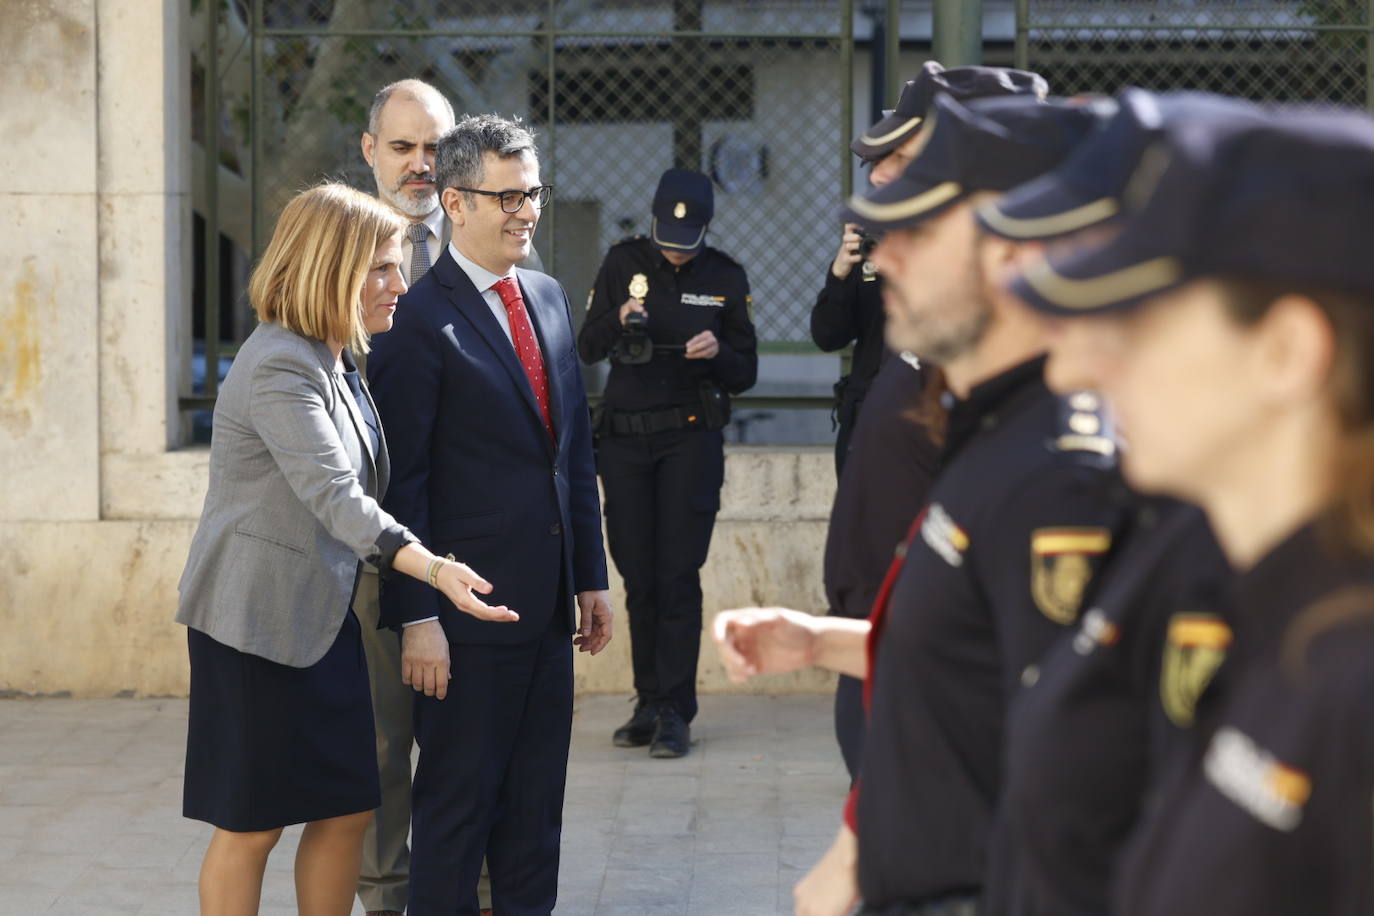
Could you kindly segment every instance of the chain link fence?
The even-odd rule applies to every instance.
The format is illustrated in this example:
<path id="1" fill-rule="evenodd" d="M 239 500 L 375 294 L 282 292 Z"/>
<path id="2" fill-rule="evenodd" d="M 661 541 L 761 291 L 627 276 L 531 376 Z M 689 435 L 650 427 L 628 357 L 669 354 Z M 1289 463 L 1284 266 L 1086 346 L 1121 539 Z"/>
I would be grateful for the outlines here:
<path id="1" fill-rule="evenodd" d="M 625 236 L 648 231 L 651 200 L 659 175 L 670 166 L 693 168 L 713 177 L 717 198 L 709 242 L 739 260 L 749 273 L 760 340 L 772 350 L 809 349 L 808 314 L 833 248 L 835 208 L 850 179 L 852 0 L 499 0 L 193 0 L 192 34 L 209 35 L 208 4 L 218 3 L 216 72 L 197 66 L 196 103 L 205 110 L 207 78 L 216 84 L 218 182 L 199 173 L 197 211 L 212 216 L 229 244 L 221 253 L 222 287 L 240 287 L 255 253 L 264 247 L 280 209 L 298 190 L 330 177 L 373 193 L 375 185 L 358 147 L 374 91 L 397 78 L 418 77 L 436 85 L 461 113 L 494 112 L 521 117 L 535 128 L 541 151 L 541 178 L 556 187 L 553 203 L 543 212 L 535 244 L 547 270 L 561 280 L 575 303 L 584 298 L 607 247 Z M 242 298 L 217 317 L 226 351 L 252 324 Z M 199 142 L 213 132 L 200 126 Z M 202 63 L 208 39 L 198 44 Z"/>
<path id="2" fill-rule="evenodd" d="M 1114 92 L 1128 84 L 1150 89 L 1194 89 L 1218 92 L 1261 101 L 1336 103 L 1365 107 L 1374 103 L 1370 60 L 1371 0 L 1115 0 L 1106 3 L 1083 0 L 1017 0 L 1016 63 L 1045 75 L 1055 93 Z"/>

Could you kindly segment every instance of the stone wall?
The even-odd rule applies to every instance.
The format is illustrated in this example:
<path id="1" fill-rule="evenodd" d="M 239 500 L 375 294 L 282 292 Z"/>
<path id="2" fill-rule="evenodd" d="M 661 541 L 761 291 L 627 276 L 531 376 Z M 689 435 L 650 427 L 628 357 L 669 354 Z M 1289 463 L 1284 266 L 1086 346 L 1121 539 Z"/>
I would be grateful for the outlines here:
<path id="1" fill-rule="evenodd" d="M 176 589 L 203 495 L 204 475 L 177 505 L 165 486 L 148 502 L 166 516 L 131 519 L 0 521 L 0 687 L 0 696 L 68 694 L 86 697 L 184 695 L 188 687 L 184 630 L 174 623 Z M 819 564 L 832 491 L 833 472 L 829 450 L 786 451 L 745 448 L 729 451 L 722 511 L 702 579 L 707 623 L 715 610 L 753 604 L 777 604 L 808 609 L 823 608 Z M 629 642 L 621 581 L 612 575 L 612 602 L 617 610 L 616 635 L 610 647 L 595 659 L 578 654 L 575 675 L 579 691 L 631 693 Z M 829 690 L 831 677 L 812 671 L 736 687 L 727 683 L 705 634 L 699 683 L 703 692 L 789 693 Z M 178 454 L 204 471 L 204 452 Z M 136 492 L 123 496 L 129 505 L 139 502 Z M 172 483 L 196 476 L 188 471 Z"/>
<path id="2" fill-rule="evenodd" d="M 187 690 L 184 631 L 174 623 L 176 585 L 204 494 L 208 457 L 205 450 L 175 450 L 177 375 L 186 341 L 190 236 L 189 65 L 182 0 L 9 0 L 0 40 L 0 171 L 0 249 L 7 254 L 0 272 L 0 637 L 0 695 L 181 695 Z M 820 556 L 834 482 L 829 450 L 732 449 L 721 513 L 703 583 L 708 616 L 715 609 L 763 602 L 821 609 Z M 578 657 L 577 683 L 580 690 L 629 692 L 628 630 L 622 610 L 613 646 L 597 659 Z M 824 690 L 831 679 L 813 672 L 745 687 L 751 692 Z M 730 690 L 707 644 L 701 669 L 702 690 Z M 623 610 L 623 592 L 616 581 L 612 600 Z"/>

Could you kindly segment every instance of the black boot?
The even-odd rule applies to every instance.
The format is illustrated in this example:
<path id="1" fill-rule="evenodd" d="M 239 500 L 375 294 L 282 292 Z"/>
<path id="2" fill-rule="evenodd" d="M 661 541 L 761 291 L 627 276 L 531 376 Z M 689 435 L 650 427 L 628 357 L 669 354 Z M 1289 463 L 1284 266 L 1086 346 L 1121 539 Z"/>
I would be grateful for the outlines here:
<path id="1" fill-rule="evenodd" d="M 613 733 L 613 744 L 618 747 L 639 747 L 649 744 L 653 737 L 655 729 L 655 711 L 652 706 L 641 698 L 637 700 L 634 712 L 630 719 Z"/>
<path id="2" fill-rule="evenodd" d="M 650 756 L 657 758 L 677 758 L 687 755 L 690 745 L 690 727 L 675 707 L 667 703 L 659 708 L 652 737 Z"/>

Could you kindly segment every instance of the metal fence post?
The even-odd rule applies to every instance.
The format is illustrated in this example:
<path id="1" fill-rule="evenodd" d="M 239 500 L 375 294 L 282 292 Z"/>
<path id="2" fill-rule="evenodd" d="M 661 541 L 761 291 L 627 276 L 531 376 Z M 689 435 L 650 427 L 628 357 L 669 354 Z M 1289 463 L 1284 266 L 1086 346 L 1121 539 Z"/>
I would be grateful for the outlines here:
<path id="1" fill-rule="evenodd" d="M 843 197 L 848 198 L 852 192 L 853 170 L 851 166 L 850 135 L 854 129 L 853 96 L 854 75 L 853 70 L 853 27 L 854 11 L 853 0 L 842 0 L 840 42 L 842 94 L 840 106 L 839 156 L 841 163 L 841 184 Z"/>
<path id="2" fill-rule="evenodd" d="M 1018 69 L 1029 70 L 1029 0 L 1016 0 L 1015 7 L 1015 31 L 1013 61 L 1013 66 Z M 1369 1 L 1374 4 L 1374 0 Z"/>
<path id="3" fill-rule="evenodd" d="M 884 35 L 885 42 L 884 65 L 886 70 L 884 82 L 885 94 L 884 108 L 895 108 L 903 83 L 900 57 L 901 37 L 901 0 L 887 0 L 886 16 L 887 20 Z"/>
<path id="4" fill-rule="evenodd" d="M 558 168 L 557 160 L 556 95 L 556 44 L 557 22 L 556 0 L 548 0 L 545 18 L 545 46 L 547 73 L 547 124 L 548 136 L 546 147 L 548 160 L 554 171 Z M 549 270 L 557 272 L 556 212 L 557 208 L 554 204 L 542 216 L 546 223 L 547 251 Z"/>
<path id="5" fill-rule="evenodd" d="M 1368 0 L 1366 16 L 1365 47 L 1365 86 L 1366 92 L 1365 107 L 1374 112 L 1374 0 Z"/>
<path id="6" fill-rule="evenodd" d="M 696 170 L 703 169 L 702 131 L 705 112 L 697 100 L 679 97 L 668 101 L 673 114 L 673 158 L 675 167 Z M 695 41 L 681 37 L 682 32 L 698 33 L 702 30 L 703 12 L 703 0 L 673 0 L 673 21 L 672 58 L 675 68 L 681 71 L 688 70 L 694 53 L 698 53 Z"/>
<path id="7" fill-rule="evenodd" d="M 263 0 L 252 0 L 250 11 L 250 39 L 252 64 L 249 96 L 250 193 L 251 261 L 256 262 L 265 244 L 261 224 L 262 176 L 261 167 L 263 147 L 263 82 L 262 78 L 264 49 L 264 25 Z"/>
<path id="8" fill-rule="evenodd" d="M 206 4 L 206 52 L 204 64 L 204 97 L 205 123 L 204 151 L 206 194 L 203 231 L 204 257 L 204 303 L 205 365 L 204 396 L 213 398 L 217 394 L 220 341 L 220 286 L 219 201 L 218 176 L 220 153 L 219 96 L 219 0 L 203 0 Z"/>
<path id="9" fill-rule="evenodd" d="M 982 33 L 983 7 L 982 0 L 933 0 L 932 42 L 934 57 L 947 67 L 981 64 L 982 59 Z"/>

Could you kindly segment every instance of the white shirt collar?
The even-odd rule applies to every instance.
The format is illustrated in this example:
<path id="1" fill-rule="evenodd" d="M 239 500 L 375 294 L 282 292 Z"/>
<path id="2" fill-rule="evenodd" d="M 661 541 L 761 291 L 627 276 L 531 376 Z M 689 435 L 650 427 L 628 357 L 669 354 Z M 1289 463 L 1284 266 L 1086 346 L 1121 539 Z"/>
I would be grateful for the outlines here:
<path id="1" fill-rule="evenodd" d="M 437 239 L 443 239 L 443 224 L 446 217 L 443 207 L 439 206 L 422 220 L 422 221 L 429 229 L 433 237 Z"/>
<path id="2" fill-rule="evenodd" d="M 515 269 L 514 264 L 506 274 L 502 275 L 495 274 L 472 261 L 463 255 L 451 240 L 449 246 L 449 251 L 456 262 L 469 278 L 480 293 L 488 290 L 496 283 L 506 277 L 515 277 Z"/>

